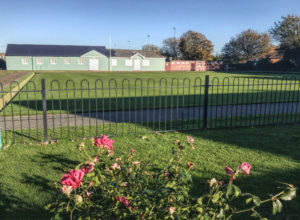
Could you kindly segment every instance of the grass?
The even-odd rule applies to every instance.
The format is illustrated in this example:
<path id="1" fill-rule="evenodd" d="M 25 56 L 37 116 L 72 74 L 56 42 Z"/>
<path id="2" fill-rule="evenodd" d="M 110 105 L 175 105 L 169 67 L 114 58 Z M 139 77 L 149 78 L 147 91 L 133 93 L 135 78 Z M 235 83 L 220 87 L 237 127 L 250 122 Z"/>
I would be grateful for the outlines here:
<path id="1" fill-rule="evenodd" d="M 209 100 L 211 105 L 243 104 L 273 102 L 279 102 L 298 101 L 300 96 L 300 80 L 295 80 L 297 75 L 289 74 L 268 74 L 246 73 L 242 74 L 232 73 L 210 72 L 115 72 L 78 72 L 74 71 L 64 72 L 57 71 L 55 72 L 43 72 L 36 74 L 32 80 L 26 85 L 21 93 L 16 96 L 12 103 L 13 107 L 7 106 L 6 115 L 33 114 L 42 114 L 41 90 L 41 79 L 45 79 L 46 87 L 47 108 L 50 113 L 57 113 L 92 112 L 99 111 L 139 109 L 171 107 L 202 106 L 203 101 L 205 74 L 210 76 Z M 285 76 L 293 79 L 289 81 L 283 80 Z"/>
<path id="2" fill-rule="evenodd" d="M 241 177 L 235 181 L 240 186 L 242 190 L 252 192 L 264 198 L 268 197 L 269 193 L 276 192 L 277 181 L 287 182 L 299 186 L 300 182 L 300 130 L 298 126 L 272 127 L 239 129 L 225 129 L 202 131 L 188 131 L 179 133 L 175 132 L 151 134 L 146 134 L 147 138 L 136 135 L 115 136 L 115 150 L 118 155 L 127 152 L 132 148 L 137 149 L 136 157 L 142 161 L 150 160 L 161 167 L 166 166 L 171 154 L 172 141 L 176 139 L 185 140 L 187 135 L 195 136 L 195 150 L 188 149 L 189 160 L 195 163 L 196 170 L 192 171 L 193 181 L 192 195 L 198 195 L 207 189 L 207 181 L 213 177 L 224 180 L 228 179 L 224 173 L 224 165 L 235 167 L 242 162 L 247 161 L 252 165 L 251 175 Z M 81 159 L 76 147 L 80 140 L 73 142 L 63 139 L 56 144 L 44 145 L 36 144 L 14 145 L 0 153 L 0 169 L 6 172 L 1 172 L 0 185 L 0 217 L 4 219 L 48 219 L 49 215 L 42 207 L 48 203 L 54 200 L 58 195 L 53 186 L 53 182 L 59 180 L 63 173 L 74 167 Z M 298 196 L 293 202 L 285 202 L 283 212 L 274 219 L 299 219 L 300 200 Z M 271 213 L 271 207 L 266 207 L 261 211 L 265 214 Z"/>

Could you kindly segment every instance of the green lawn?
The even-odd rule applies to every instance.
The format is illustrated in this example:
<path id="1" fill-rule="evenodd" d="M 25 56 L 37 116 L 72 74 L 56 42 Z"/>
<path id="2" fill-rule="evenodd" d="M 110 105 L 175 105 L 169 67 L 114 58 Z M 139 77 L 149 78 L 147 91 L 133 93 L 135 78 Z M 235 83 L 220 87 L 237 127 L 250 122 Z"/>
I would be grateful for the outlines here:
<path id="1" fill-rule="evenodd" d="M 41 89 L 41 79 L 45 79 L 46 85 L 46 89 L 47 105 L 49 113 L 68 113 L 78 112 L 118 110 L 173 107 L 199 106 L 203 105 L 203 100 L 205 75 L 210 75 L 209 104 L 214 105 L 274 102 L 298 101 L 300 98 L 300 80 L 295 80 L 298 75 L 288 74 L 271 74 L 245 73 L 241 74 L 233 73 L 209 72 L 74 72 L 76 71 L 62 72 L 57 71 L 55 72 L 43 72 L 36 74 L 32 80 L 24 88 L 22 93 L 16 96 L 13 102 L 13 108 L 9 107 L 6 111 L 6 115 L 11 115 L 13 111 L 14 115 L 25 114 L 34 114 L 36 113 L 41 114 L 42 110 L 41 95 L 40 91 L 34 92 L 32 91 Z M 288 81 L 284 80 L 284 76 L 292 80 Z"/>
<path id="2" fill-rule="evenodd" d="M 115 150 L 118 155 L 135 148 L 137 152 L 136 157 L 142 161 L 150 160 L 161 167 L 166 166 L 171 154 L 172 141 L 176 139 L 185 140 L 187 135 L 193 135 L 195 139 L 195 150 L 188 149 L 188 159 L 195 163 L 196 170 L 192 171 L 193 179 L 193 187 L 192 194 L 197 195 L 207 188 L 207 182 L 212 176 L 226 181 L 227 177 L 224 172 L 224 166 L 235 167 L 242 162 L 247 161 L 252 165 L 251 176 L 243 176 L 235 181 L 243 191 L 253 192 L 265 199 L 269 194 L 278 190 L 276 181 L 288 182 L 300 186 L 300 130 L 298 126 L 271 127 L 239 129 L 227 129 L 174 133 L 146 134 L 147 138 L 135 135 L 115 136 Z M 0 186 L 0 218 L 5 219 L 49 219 L 48 213 L 43 210 L 43 206 L 54 200 L 59 193 L 54 190 L 53 182 L 59 180 L 63 173 L 74 167 L 80 160 L 80 155 L 77 151 L 76 146 L 80 140 L 73 142 L 62 139 L 58 144 L 42 145 L 36 143 L 23 145 L 14 144 L 0 154 L 0 167 L 1 171 Z M 283 212 L 276 219 L 299 219 L 300 200 L 298 196 L 293 202 L 285 202 Z M 266 214 L 271 213 L 271 207 L 265 207 L 262 211 Z"/>

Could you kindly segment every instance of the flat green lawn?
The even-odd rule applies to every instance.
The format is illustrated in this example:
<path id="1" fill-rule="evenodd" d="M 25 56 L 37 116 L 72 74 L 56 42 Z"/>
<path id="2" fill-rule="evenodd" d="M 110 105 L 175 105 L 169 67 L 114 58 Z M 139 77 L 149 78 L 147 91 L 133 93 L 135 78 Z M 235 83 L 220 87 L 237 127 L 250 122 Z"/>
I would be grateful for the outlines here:
<path id="1" fill-rule="evenodd" d="M 47 106 L 49 113 L 63 113 L 107 111 L 110 110 L 120 110 L 173 107 L 202 106 L 203 102 L 205 75 L 210 75 L 209 100 L 209 104 L 214 105 L 218 105 L 254 103 L 299 101 L 300 97 L 300 83 L 296 74 L 263 74 L 245 73 L 241 74 L 233 73 L 211 72 L 74 72 L 76 71 L 62 72 L 57 71 L 55 72 L 42 72 L 35 75 L 31 82 L 28 83 L 20 94 L 16 96 L 13 102 L 13 108 L 7 108 L 6 115 L 11 115 L 13 111 L 14 115 L 20 115 L 19 106 L 21 106 L 21 114 L 28 114 L 27 106 L 29 109 L 29 114 L 42 113 L 41 91 L 41 79 L 45 79 L 46 87 Z M 289 82 L 283 79 L 288 76 Z"/>
<path id="2" fill-rule="evenodd" d="M 287 126 L 273 127 L 238 129 L 225 129 L 179 133 L 147 134 L 147 139 L 136 135 L 115 136 L 115 150 L 118 155 L 135 148 L 137 152 L 136 157 L 142 161 L 150 160 L 161 167 L 166 166 L 171 154 L 172 141 L 176 139 L 185 140 L 187 135 L 194 135 L 196 150 L 188 149 L 188 157 L 184 161 L 190 160 L 195 163 L 195 169 L 192 173 L 193 177 L 193 187 L 192 194 L 197 195 L 208 188 L 207 181 L 213 177 L 221 180 L 228 180 L 223 170 L 226 165 L 234 168 L 242 162 L 246 161 L 253 165 L 250 176 L 243 176 L 235 181 L 243 191 L 253 192 L 266 199 L 269 193 L 278 192 L 276 181 L 287 182 L 300 187 L 300 126 Z M 53 185 L 54 181 L 59 181 L 61 176 L 79 162 L 81 157 L 76 148 L 79 141 L 71 142 L 64 139 L 57 144 L 49 145 L 32 144 L 11 146 L 0 154 L 0 196 L 0 219 L 49 219 L 48 213 L 42 207 L 55 199 L 60 192 L 56 192 Z M 283 212 L 276 219 L 300 219 L 300 200 L 298 196 L 293 202 L 285 202 Z M 265 207 L 262 211 L 266 214 L 271 213 L 271 207 Z M 90 141 L 86 140 L 86 144 Z"/>

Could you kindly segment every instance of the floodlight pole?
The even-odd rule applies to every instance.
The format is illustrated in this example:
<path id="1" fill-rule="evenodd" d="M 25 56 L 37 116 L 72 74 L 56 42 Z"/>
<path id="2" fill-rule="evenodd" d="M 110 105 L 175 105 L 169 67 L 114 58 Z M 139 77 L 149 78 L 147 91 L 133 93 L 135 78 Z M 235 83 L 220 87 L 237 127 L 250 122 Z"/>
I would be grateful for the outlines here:
<path id="1" fill-rule="evenodd" d="M 111 57 L 111 48 L 112 50 L 111 45 L 111 35 L 109 39 L 110 49 L 110 54 L 109 63 L 110 67 L 109 65 L 110 68 L 110 71 L 112 71 Z"/>
<path id="2" fill-rule="evenodd" d="M 176 27 L 173 27 L 174 33 L 174 44 L 173 47 L 174 45 L 173 51 L 174 49 L 174 59 L 177 59 L 176 52 Z"/>

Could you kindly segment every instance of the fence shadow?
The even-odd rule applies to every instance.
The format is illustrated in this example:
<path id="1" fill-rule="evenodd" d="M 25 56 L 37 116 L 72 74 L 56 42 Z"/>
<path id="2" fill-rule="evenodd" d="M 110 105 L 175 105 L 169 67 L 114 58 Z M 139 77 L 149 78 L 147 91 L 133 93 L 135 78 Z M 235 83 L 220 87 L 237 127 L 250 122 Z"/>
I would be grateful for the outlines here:
<path id="1" fill-rule="evenodd" d="M 85 98 L 76 97 L 72 99 L 61 98 L 59 99 L 47 99 L 46 103 L 47 105 L 47 111 L 50 113 L 73 113 L 90 112 L 113 111 L 131 110 L 152 109 L 174 108 L 181 107 L 196 107 L 204 105 L 204 94 L 190 94 L 188 95 L 172 95 L 133 97 L 90 98 L 83 97 Z M 296 91 L 268 91 L 262 92 L 258 92 L 246 93 L 248 92 L 231 93 L 221 94 L 223 93 L 211 94 L 208 95 L 209 106 L 222 105 L 231 105 L 265 103 L 288 102 L 300 102 L 300 92 Z M 15 115 L 22 114 L 29 114 L 34 115 L 36 112 L 41 114 L 43 110 L 42 105 L 42 101 L 40 98 L 39 100 L 15 98 L 5 109 L 7 115 L 14 113 Z"/>

